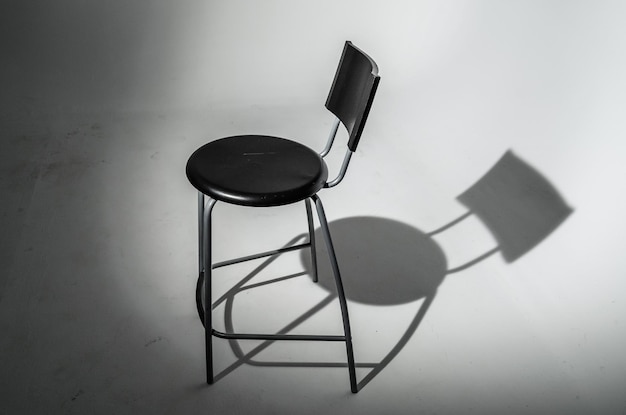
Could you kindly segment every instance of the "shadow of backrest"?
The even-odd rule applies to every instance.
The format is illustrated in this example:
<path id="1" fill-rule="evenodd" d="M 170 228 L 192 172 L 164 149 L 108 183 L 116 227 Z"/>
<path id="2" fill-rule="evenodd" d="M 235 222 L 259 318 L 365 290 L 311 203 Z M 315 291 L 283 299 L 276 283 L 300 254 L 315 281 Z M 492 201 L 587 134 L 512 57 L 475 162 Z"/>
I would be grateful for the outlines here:
<path id="1" fill-rule="evenodd" d="M 480 180 L 457 198 L 463 204 L 479 217 L 497 240 L 501 253 L 507 262 L 513 262 L 537 245 L 560 225 L 570 214 L 572 210 L 548 180 L 509 150 L 502 157 Z"/>

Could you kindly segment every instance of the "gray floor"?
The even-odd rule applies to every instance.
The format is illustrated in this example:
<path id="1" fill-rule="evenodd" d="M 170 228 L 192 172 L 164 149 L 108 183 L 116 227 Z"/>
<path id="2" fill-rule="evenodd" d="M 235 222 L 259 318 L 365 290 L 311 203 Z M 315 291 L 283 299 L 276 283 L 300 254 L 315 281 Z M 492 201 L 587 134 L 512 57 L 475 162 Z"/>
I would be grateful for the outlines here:
<path id="1" fill-rule="evenodd" d="M 305 127 L 302 141 L 318 148 L 324 144 L 323 133 L 331 122 L 322 109 L 248 108 L 242 118 L 238 109 L 184 114 L 147 113 L 14 116 L 3 121 L 1 247 L 0 349 L 2 354 L 0 413 L 91 413 L 95 414 L 266 413 L 617 413 L 626 407 L 620 393 L 624 385 L 623 334 L 618 275 L 608 261 L 619 262 L 604 244 L 605 274 L 594 281 L 584 279 L 587 261 L 570 257 L 576 243 L 594 244 L 580 235 L 595 229 L 593 208 L 576 210 L 554 234 L 520 260 L 509 264 L 498 254 L 456 272 L 451 271 L 492 248 L 496 243 L 478 220 L 470 218 L 432 238 L 425 235 L 464 213 L 448 183 L 472 184 L 481 174 L 462 180 L 453 169 L 408 193 L 399 190 L 415 186 L 413 179 L 400 173 L 420 167 L 414 164 L 403 165 L 400 150 L 372 140 L 359 149 L 344 184 L 322 193 L 331 225 L 343 255 L 361 391 L 351 395 L 341 344 L 309 343 L 241 343 L 241 350 L 225 341 L 216 340 L 215 362 L 219 380 L 212 387 L 204 384 L 203 332 L 194 307 L 196 267 L 196 194 L 183 175 L 187 156 L 206 139 L 256 129 L 288 137 Z M 216 325 L 223 327 L 227 315 L 239 331 L 278 331 L 303 315 L 293 333 L 340 333 L 339 309 L 325 285 L 311 283 L 307 256 L 290 252 L 271 262 L 258 261 L 220 272 L 215 281 L 216 299 L 243 277 L 255 275 L 249 284 L 289 276 L 293 277 L 240 292 L 226 313 L 224 302 L 217 308 Z M 220 205 L 215 210 L 215 259 L 224 259 L 284 245 L 307 230 L 303 205 L 258 210 Z M 380 119 L 371 123 L 370 138 L 382 134 Z M 483 172 L 497 160 L 488 155 L 481 160 Z"/>
<path id="2" fill-rule="evenodd" d="M 626 236 L 626 141 L 626 27 L 624 2 L 516 1 L 315 1 L 143 1 L 3 0 L 0 10 L 0 414 L 347 414 L 626 414 Z M 365 133 L 342 185 L 321 192 L 341 262 L 353 330 L 360 393 L 351 395 L 341 344 L 215 341 L 216 384 L 205 385 L 203 331 L 195 311 L 196 249 L 196 194 L 183 173 L 188 156 L 203 142 L 227 135 L 253 133 L 290 137 L 321 150 L 332 120 L 323 105 L 342 44 L 348 38 L 375 58 L 383 76 Z M 328 283 L 328 264 L 320 251 L 321 281 L 312 283 L 308 255 L 295 252 L 222 270 L 215 275 L 215 325 L 244 331 L 340 333 L 342 319 Z M 215 260 L 225 259 L 285 245 L 307 230 L 303 205 L 258 210 L 219 205 L 215 209 Z M 247 286 L 231 299 L 229 288 L 248 277 Z M 469 211 L 476 213 L 449 227 L 443 227 Z M 342 154 L 333 154 L 329 163 L 335 171 Z"/>

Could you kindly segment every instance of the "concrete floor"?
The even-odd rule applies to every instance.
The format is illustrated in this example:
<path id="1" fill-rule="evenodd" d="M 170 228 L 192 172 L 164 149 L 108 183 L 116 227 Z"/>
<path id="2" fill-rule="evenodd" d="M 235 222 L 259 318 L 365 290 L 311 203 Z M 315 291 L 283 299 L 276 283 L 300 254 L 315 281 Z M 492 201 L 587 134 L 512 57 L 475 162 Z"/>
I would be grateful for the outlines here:
<path id="1" fill-rule="evenodd" d="M 473 171 L 420 159 L 412 163 L 400 147 L 383 141 L 385 112 L 371 124 L 343 184 L 321 193 L 343 262 L 361 391 L 351 395 L 342 344 L 241 342 L 240 346 L 216 339 L 215 362 L 219 380 L 210 387 L 204 383 L 203 330 L 195 312 L 196 244 L 196 194 L 184 175 L 185 160 L 198 145 L 211 138 L 249 131 L 295 137 L 313 147 L 322 148 L 330 121 L 323 109 L 259 107 L 188 113 L 58 114 L 53 116 L 29 115 L 6 117 L 2 123 L 0 278 L 1 413 L 124 414 L 248 413 L 267 414 L 551 413 L 622 413 L 626 410 L 623 311 L 623 258 L 618 240 L 595 239 L 612 223 L 623 231 L 623 219 L 616 219 L 597 198 L 584 198 L 553 168 L 554 184 L 575 210 L 551 235 L 520 259 L 508 264 L 499 253 L 454 273 L 450 273 L 498 244 L 481 222 L 473 216 L 431 238 L 426 235 L 467 211 L 454 197 L 479 179 L 503 153 L 497 149 L 472 158 Z M 302 315 L 304 320 L 292 332 L 337 334 L 342 330 L 339 309 L 324 281 L 329 267 L 322 261 L 322 282 L 317 286 L 310 281 L 307 255 L 289 252 L 268 263 L 260 260 L 216 273 L 216 299 L 240 279 L 255 274 L 249 284 L 296 274 L 291 278 L 241 291 L 227 313 L 238 330 L 277 332 Z M 217 205 L 215 212 L 215 258 L 225 259 L 283 245 L 306 230 L 304 206 L 256 209 Z M 215 325 L 224 327 L 224 303 L 216 311 Z M 541 163 L 541 156 L 528 150 L 524 153 Z"/>

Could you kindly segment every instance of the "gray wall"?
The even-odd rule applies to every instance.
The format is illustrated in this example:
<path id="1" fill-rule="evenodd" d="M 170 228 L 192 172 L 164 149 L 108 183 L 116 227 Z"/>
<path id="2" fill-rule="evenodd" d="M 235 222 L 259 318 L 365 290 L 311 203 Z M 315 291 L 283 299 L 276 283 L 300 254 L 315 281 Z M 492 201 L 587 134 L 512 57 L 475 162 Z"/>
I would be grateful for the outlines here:
<path id="1" fill-rule="evenodd" d="M 489 354 L 501 349 L 499 340 L 511 348 L 507 357 L 495 362 L 503 379 L 524 388 L 541 378 L 548 385 L 567 384 L 584 398 L 590 409 L 624 410 L 622 392 L 626 379 L 625 278 L 626 193 L 623 185 L 626 172 L 626 3 L 617 1 L 341 1 L 164 1 L 4 0 L 0 6 L 0 42 L 3 62 L 0 68 L 2 118 L 26 119 L 36 115 L 60 117 L 70 113 L 182 113 L 196 111 L 266 108 L 268 117 L 280 123 L 281 108 L 322 108 L 344 39 L 349 39 L 376 58 L 383 77 L 361 152 L 372 161 L 379 177 L 367 185 L 352 183 L 364 195 L 373 188 L 377 196 L 364 210 L 380 208 L 379 214 L 431 230 L 465 211 L 455 199 L 481 176 L 510 148 L 551 182 L 574 210 L 570 217 L 542 243 L 518 261 L 498 267 L 496 296 L 478 270 L 446 283 L 447 296 L 438 298 L 431 328 L 457 323 L 460 315 L 471 316 L 474 322 L 484 319 L 484 326 L 456 326 L 440 344 L 451 349 L 461 341 L 466 353 Z M 451 264 L 461 264 L 482 251 L 470 252 L 477 240 L 472 237 L 460 241 L 441 239 Z M 392 180 L 409 175 L 415 178 L 413 188 L 399 188 Z M 459 364 L 458 379 L 478 368 Z M 510 379 L 508 373 L 527 373 L 526 377 Z M 336 213 L 354 215 L 352 208 Z"/>

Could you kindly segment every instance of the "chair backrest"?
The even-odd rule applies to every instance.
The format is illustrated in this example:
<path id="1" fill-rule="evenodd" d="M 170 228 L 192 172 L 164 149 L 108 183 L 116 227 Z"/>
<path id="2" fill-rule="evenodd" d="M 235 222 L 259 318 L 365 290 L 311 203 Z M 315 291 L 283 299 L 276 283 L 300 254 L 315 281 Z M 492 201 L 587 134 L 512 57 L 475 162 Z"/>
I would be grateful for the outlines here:
<path id="1" fill-rule="evenodd" d="M 350 41 L 346 41 L 342 55 L 325 106 L 330 111 L 343 123 L 349 134 L 348 146 L 351 151 L 355 151 L 362 133 L 379 81 L 378 68 L 375 62 L 366 54 L 353 45 Z"/>

